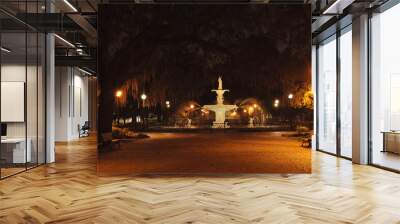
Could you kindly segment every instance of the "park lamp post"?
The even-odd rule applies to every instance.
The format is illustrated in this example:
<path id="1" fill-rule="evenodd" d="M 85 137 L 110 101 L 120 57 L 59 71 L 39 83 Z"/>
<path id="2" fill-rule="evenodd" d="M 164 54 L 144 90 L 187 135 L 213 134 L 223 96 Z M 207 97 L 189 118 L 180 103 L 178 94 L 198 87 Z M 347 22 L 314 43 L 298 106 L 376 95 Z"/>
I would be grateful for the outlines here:
<path id="1" fill-rule="evenodd" d="M 122 97 L 123 93 L 121 90 L 117 90 L 115 94 L 116 97 L 118 98 Z"/>
<path id="2" fill-rule="evenodd" d="M 166 119 L 165 120 L 167 125 L 168 125 L 169 117 L 169 110 L 171 106 L 170 101 L 166 100 L 168 101 L 165 101 L 166 108 L 166 112 L 165 116 L 166 114 Z"/>
<path id="3" fill-rule="evenodd" d="M 142 93 L 140 97 L 142 100 L 142 110 L 143 124 L 143 128 L 145 128 L 145 119 L 146 121 L 145 116 L 145 110 L 144 112 L 145 105 L 145 101 L 147 98 L 147 96 L 144 92 L 143 95 Z"/>
<path id="4" fill-rule="evenodd" d="M 277 108 L 279 107 L 279 101 L 277 98 L 274 102 L 274 107 Z"/>
<path id="5" fill-rule="evenodd" d="M 190 108 L 188 113 L 188 117 L 190 120 L 191 114 L 194 110 L 195 106 L 194 104 L 190 104 L 189 107 Z"/>
<path id="6" fill-rule="evenodd" d="M 121 108 L 119 107 L 121 107 L 120 102 L 121 104 L 120 99 L 121 98 L 123 94 L 122 90 L 117 90 L 115 93 L 116 100 L 117 112 L 117 124 L 119 125 L 120 112 Z"/>
<path id="7" fill-rule="evenodd" d="M 249 115 L 252 115 L 254 111 L 254 107 L 250 106 L 248 109 Z"/>
<path id="8" fill-rule="evenodd" d="M 294 123 L 293 122 L 293 112 L 294 112 L 292 108 L 292 101 L 294 96 L 291 92 L 288 96 L 288 107 L 289 119 L 289 123 L 290 127 L 293 127 Z"/>
<path id="9" fill-rule="evenodd" d="M 291 103 L 294 96 L 291 92 L 288 96 L 288 106 L 291 107 Z"/>
<path id="10" fill-rule="evenodd" d="M 147 96 L 144 92 L 141 96 L 143 108 L 144 108 L 145 104 L 145 100 L 147 99 Z"/>

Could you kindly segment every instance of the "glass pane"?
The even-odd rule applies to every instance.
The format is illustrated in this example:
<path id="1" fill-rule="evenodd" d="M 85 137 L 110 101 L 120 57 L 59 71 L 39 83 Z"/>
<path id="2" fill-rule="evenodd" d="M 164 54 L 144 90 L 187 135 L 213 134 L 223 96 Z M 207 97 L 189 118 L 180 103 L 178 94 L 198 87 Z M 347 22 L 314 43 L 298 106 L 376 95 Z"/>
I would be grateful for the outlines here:
<path id="1" fill-rule="evenodd" d="M 340 77 L 340 110 L 341 132 L 341 155 L 347 157 L 352 158 L 352 34 L 351 30 L 342 35 L 340 38 L 340 70 L 341 68 Z"/>
<path id="2" fill-rule="evenodd" d="M 38 100 L 38 90 L 37 86 L 38 82 L 38 47 L 38 36 L 36 32 L 28 32 L 27 35 L 27 60 L 27 80 L 26 84 L 27 88 L 26 100 L 27 106 L 27 134 L 28 150 L 30 147 L 30 160 L 27 165 L 29 169 L 29 167 L 33 167 L 37 165 L 38 155 L 38 143 L 37 139 L 38 125 L 38 118 L 37 120 L 38 112 L 38 106 L 37 108 Z"/>
<path id="3" fill-rule="evenodd" d="M 2 128 L 1 153 L 1 169 L 2 177 L 8 176 L 25 170 L 26 163 L 31 161 L 30 143 L 26 144 L 26 131 L 25 106 L 26 76 L 27 72 L 26 59 L 26 33 L 1 33 L 2 54 L 1 61 L 1 118 Z"/>
<path id="4" fill-rule="evenodd" d="M 319 120 L 318 127 L 318 149 L 332 153 L 336 153 L 336 74 L 336 39 L 332 38 L 333 40 L 321 45 L 318 49 L 318 96 L 318 116 Z"/>
<path id="5" fill-rule="evenodd" d="M 45 50 L 45 35 L 40 33 L 38 36 L 38 80 L 37 78 L 38 84 L 38 140 L 38 163 L 41 164 L 45 163 L 45 61 L 46 57 Z"/>
<path id="6" fill-rule="evenodd" d="M 400 105 L 398 97 L 400 94 L 400 66 L 399 59 L 400 45 L 399 41 L 400 37 L 400 31 L 398 28 L 398 21 L 400 21 L 400 4 L 386 11 L 373 17 L 372 22 L 372 78 L 371 82 L 372 88 L 372 110 L 371 114 L 372 126 L 372 162 L 375 164 L 398 170 L 400 170 Z"/>

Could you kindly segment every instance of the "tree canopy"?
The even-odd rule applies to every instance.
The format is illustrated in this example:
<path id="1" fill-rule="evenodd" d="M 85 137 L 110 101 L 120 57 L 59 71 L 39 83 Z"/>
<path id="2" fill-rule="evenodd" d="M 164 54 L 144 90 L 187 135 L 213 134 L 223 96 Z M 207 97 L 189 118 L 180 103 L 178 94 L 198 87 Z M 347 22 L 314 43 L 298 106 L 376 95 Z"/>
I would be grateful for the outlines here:
<path id="1" fill-rule="evenodd" d="M 210 90 L 217 87 L 217 77 L 223 75 L 224 87 L 232 90 L 225 97 L 229 101 L 254 97 L 266 103 L 277 97 L 281 97 L 290 92 L 309 89 L 311 68 L 310 11 L 309 6 L 297 5 L 282 6 L 270 5 L 182 5 L 178 4 L 152 5 L 108 5 L 100 10 L 101 21 L 100 36 L 100 58 L 101 63 L 100 76 L 112 76 L 115 88 L 126 88 L 135 97 L 139 97 L 140 93 L 146 92 L 150 103 L 155 105 L 166 100 L 172 100 L 177 103 L 192 100 L 205 104 L 215 102 L 215 95 Z"/>

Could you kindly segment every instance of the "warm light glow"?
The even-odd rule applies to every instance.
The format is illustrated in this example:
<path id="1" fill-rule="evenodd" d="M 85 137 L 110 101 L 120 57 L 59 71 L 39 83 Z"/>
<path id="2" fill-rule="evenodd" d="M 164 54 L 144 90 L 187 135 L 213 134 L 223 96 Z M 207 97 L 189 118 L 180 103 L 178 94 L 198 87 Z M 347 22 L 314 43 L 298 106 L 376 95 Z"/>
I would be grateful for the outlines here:
<path id="1" fill-rule="evenodd" d="M 254 108 L 252 107 L 250 107 L 248 108 L 249 112 L 253 112 L 254 110 Z"/>
<path id="2" fill-rule="evenodd" d="M 274 106 L 274 107 L 278 107 L 279 105 L 275 103 Z"/>
<path id="3" fill-rule="evenodd" d="M 256 104 L 254 104 L 253 107 L 256 108 L 259 106 Z"/>
<path id="4" fill-rule="evenodd" d="M 116 91 L 116 92 L 115 96 L 119 98 L 120 97 L 124 94 L 123 93 L 121 90 L 120 90 Z"/>
<path id="5" fill-rule="evenodd" d="M 165 101 L 166 105 L 170 105 L 170 101 L 166 101 L 166 103 Z"/>
<path id="6" fill-rule="evenodd" d="M 141 98 L 144 102 L 145 99 L 146 101 L 147 95 L 143 93 L 141 96 Z"/>
<path id="7" fill-rule="evenodd" d="M 170 108 L 170 104 L 167 104 L 166 107 L 169 108 Z"/>
<path id="8" fill-rule="evenodd" d="M 247 110 L 245 109 L 242 111 L 245 113 L 247 113 Z"/>
<path id="9" fill-rule="evenodd" d="M 288 97 L 288 99 L 293 99 L 293 94 L 289 94 Z"/>
<path id="10" fill-rule="evenodd" d="M 191 109 L 194 109 L 194 105 L 192 103 L 190 106 Z"/>
<path id="11" fill-rule="evenodd" d="M 231 115 L 233 116 L 236 116 L 237 112 L 235 111 L 233 112 L 232 113 Z"/>
<path id="12" fill-rule="evenodd" d="M 279 104 L 279 100 L 277 98 L 274 102 L 275 104 Z"/>

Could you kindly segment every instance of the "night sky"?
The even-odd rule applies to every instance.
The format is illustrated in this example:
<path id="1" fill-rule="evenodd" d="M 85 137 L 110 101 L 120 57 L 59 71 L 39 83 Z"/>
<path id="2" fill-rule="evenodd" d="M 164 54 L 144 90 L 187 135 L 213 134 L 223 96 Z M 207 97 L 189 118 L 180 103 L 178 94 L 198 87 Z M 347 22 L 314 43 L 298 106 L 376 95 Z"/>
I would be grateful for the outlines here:
<path id="1" fill-rule="evenodd" d="M 227 101 L 232 102 L 252 96 L 266 103 L 277 97 L 281 97 L 291 91 L 311 84 L 311 39 L 310 35 L 311 17 L 309 5 L 290 5 L 286 6 L 276 5 L 174 5 L 170 4 L 158 5 L 142 4 L 140 5 L 101 5 L 99 12 L 99 72 L 100 82 L 112 82 L 113 88 L 118 88 L 130 79 L 137 93 L 146 92 L 149 96 L 149 102 L 154 104 L 170 100 L 182 102 L 193 99 L 203 105 L 215 102 L 215 94 L 209 91 L 217 86 L 217 77 L 223 75 L 224 87 L 231 90 L 225 97 Z"/>

